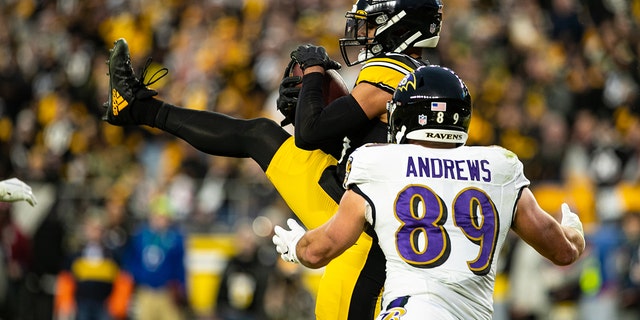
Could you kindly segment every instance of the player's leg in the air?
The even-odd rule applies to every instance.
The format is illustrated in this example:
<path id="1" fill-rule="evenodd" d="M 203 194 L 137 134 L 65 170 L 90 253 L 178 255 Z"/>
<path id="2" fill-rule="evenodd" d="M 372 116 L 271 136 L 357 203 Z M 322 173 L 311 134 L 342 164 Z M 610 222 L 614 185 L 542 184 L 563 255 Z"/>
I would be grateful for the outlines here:
<path id="1" fill-rule="evenodd" d="M 195 110 L 177 107 L 155 98 L 157 92 L 147 87 L 165 75 L 168 71 L 163 68 L 151 76 L 145 84 L 147 64 L 137 79 L 132 67 L 128 46 L 124 38 L 116 41 L 109 57 L 109 95 L 103 120 L 116 126 L 145 125 L 158 128 L 186 141 L 199 150 L 211 155 L 241 158 L 249 157 L 258 163 L 281 196 L 304 225 L 308 228 L 314 228 L 325 222 L 337 209 L 338 200 L 328 194 L 318 182 L 327 177 L 326 171 L 338 163 L 334 157 L 320 150 L 308 151 L 297 148 L 290 134 L 274 121 L 265 118 L 239 119 L 215 112 Z M 326 267 L 317 297 L 316 315 L 318 319 L 372 319 L 370 303 L 374 303 L 384 279 L 384 263 L 373 263 L 369 251 L 374 240 L 364 232 L 356 245 Z"/>
<path id="2" fill-rule="evenodd" d="M 146 87 L 166 75 L 167 69 L 163 68 L 150 77 L 149 82 L 143 83 L 149 62 L 143 69 L 139 80 L 135 75 L 131 63 L 128 45 L 124 39 L 118 39 L 110 53 L 109 62 L 110 91 L 104 119 L 111 124 L 120 126 L 133 125 L 146 125 L 164 130 L 188 142 L 200 151 L 214 155 L 240 158 L 249 157 L 253 159 L 265 170 L 274 154 L 283 143 L 290 138 L 290 134 L 273 121 L 265 118 L 247 119 L 236 119 L 223 114 L 176 107 L 152 97 L 157 95 L 156 91 Z M 209 131 L 208 128 L 217 128 Z"/>

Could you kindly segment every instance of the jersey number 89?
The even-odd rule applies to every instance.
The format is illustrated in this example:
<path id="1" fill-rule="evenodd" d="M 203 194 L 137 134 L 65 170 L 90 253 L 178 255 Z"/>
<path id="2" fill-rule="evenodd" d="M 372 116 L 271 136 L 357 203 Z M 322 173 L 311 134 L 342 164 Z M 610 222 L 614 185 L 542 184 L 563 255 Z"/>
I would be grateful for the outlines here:
<path id="1" fill-rule="evenodd" d="M 397 196 L 395 204 L 395 215 L 401 225 L 396 232 L 396 248 L 401 258 L 410 265 L 422 268 L 432 268 L 442 265 L 449 257 L 451 250 L 451 245 L 449 234 L 444 226 L 449 216 L 449 209 L 442 199 L 429 187 L 421 185 L 411 185 L 402 190 Z M 491 269 L 499 227 L 498 213 L 493 202 L 485 192 L 476 188 L 467 188 L 458 193 L 451 204 L 453 223 L 470 241 L 478 246 L 478 255 L 472 260 L 468 260 L 467 264 L 470 271 L 477 275 L 486 275 Z"/>

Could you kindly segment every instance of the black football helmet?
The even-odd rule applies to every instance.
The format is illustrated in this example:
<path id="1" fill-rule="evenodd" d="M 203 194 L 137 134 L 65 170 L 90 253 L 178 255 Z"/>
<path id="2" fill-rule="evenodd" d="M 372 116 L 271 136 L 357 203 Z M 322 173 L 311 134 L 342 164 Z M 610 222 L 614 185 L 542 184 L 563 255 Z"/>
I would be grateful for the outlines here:
<path id="1" fill-rule="evenodd" d="M 403 79 L 399 84 L 392 98 L 388 103 L 389 135 L 387 140 L 391 143 L 407 143 L 407 139 L 429 141 L 453 143 L 459 146 L 464 144 L 467 139 L 472 110 L 471 98 L 465 83 L 450 69 L 435 65 L 420 67 Z"/>
<path id="2" fill-rule="evenodd" d="M 423 47 L 432 48 L 437 46 L 441 26 L 443 5 L 441 0 L 357 0 L 351 11 L 346 13 L 345 37 L 339 40 L 342 56 L 348 66 L 353 66 L 369 59 L 383 52 L 393 52 L 400 53 L 411 47 Z M 371 30 L 376 30 L 372 38 L 369 34 Z"/>

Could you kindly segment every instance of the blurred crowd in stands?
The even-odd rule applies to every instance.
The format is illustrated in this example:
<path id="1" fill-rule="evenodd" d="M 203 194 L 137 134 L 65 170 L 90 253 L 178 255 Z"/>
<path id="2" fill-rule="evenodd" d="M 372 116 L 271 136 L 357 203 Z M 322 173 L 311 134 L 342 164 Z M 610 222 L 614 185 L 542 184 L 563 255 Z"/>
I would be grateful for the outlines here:
<path id="1" fill-rule="evenodd" d="M 214 157 L 203 154 L 186 143 L 150 127 L 112 127 L 101 120 L 109 91 L 106 61 L 114 40 L 123 37 L 129 42 L 135 71 L 152 56 L 151 70 L 166 67 L 170 74 L 153 86 L 163 99 L 187 108 L 213 110 L 241 118 L 265 117 L 281 120 L 275 108 L 278 85 L 292 49 L 305 42 L 325 46 L 334 60 L 341 61 L 337 40 L 343 33 L 345 12 L 351 8 L 352 0 L 1 0 L 0 5 L 0 178 L 18 177 L 33 187 L 40 204 L 32 210 L 1 203 L 2 270 L 0 315 L 2 319 L 48 319 L 53 313 L 57 279 L 70 255 L 84 248 L 81 229 L 87 217 L 100 214 L 107 246 L 116 251 L 147 218 L 150 198 L 159 192 L 168 195 L 174 221 L 187 239 L 192 234 L 240 232 L 242 221 L 267 217 L 267 230 L 292 214 L 252 160 Z M 498 144 L 514 151 L 523 162 L 542 208 L 556 211 L 565 200 L 584 221 L 589 251 L 576 267 L 555 268 L 514 239 L 503 253 L 496 291 L 496 319 L 638 319 L 640 311 L 640 0 L 444 0 L 444 21 L 438 48 L 425 52 L 425 59 L 456 70 L 468 85 L 474 100 L 474 115 L 468 144 Z M 288 314 L 272 299 L 242 318 L 211 313 L 213 319 L 303 319 L 303 314 Z M 359 66 L 340 70 L 348 85 L 352 85 Z M 253 259 L 274 267 L 276 258 Z M 270 241 L 267 231 L 256 240 L 263 244 Z"/>

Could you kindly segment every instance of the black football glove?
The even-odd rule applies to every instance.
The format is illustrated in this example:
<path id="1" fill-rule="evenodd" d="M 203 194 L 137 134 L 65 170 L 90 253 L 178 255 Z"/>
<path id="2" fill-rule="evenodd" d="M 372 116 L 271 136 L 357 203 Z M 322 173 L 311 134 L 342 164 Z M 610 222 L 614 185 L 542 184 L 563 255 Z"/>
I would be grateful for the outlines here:
<path id="1" fill-rule="evenodd" d="M 301 87 L 296 85 L 301 84 L 302 80 L 302 76 L 291 76 L 291 70 L 296 61 L 292 59 L 285 70 L 284 75 L 279 87 L 279 95 L 277 99 L 277 109 L 286 117 L 281 122 L 281 126 L 285 126 L 289 124 L 293 124 L 295 117 L 295 112 Z"/>
<path id="2" fill-rule="evenodd" d="M 341 64 L 333 60 L 329 57 L 326 51 L 323 47 L 309 44 L 305 45 L 301 45 L 295 50 L 291 54 L 291 58 L 295 60 L 300 66 L 303 71 L 307 68 L 313 66 L 321 66 L 326 70 L 333 69 L 337 70 L 341 68 Z"/>

